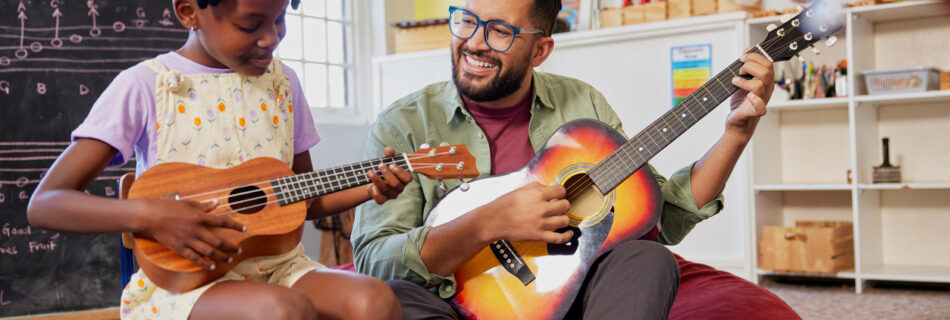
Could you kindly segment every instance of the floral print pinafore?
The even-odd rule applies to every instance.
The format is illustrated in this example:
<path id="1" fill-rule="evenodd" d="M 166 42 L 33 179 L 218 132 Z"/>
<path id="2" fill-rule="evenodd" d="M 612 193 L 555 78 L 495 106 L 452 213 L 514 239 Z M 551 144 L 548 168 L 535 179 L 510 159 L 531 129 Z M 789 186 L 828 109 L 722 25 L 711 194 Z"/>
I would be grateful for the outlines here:
<path id="1" fill-rule="evenodd" d="M 266 73 L 260 76 L 243 76 L 236 73 L 212 74 L 183 74 L 175 70 L 169 70 L 155 58 L 142 63 L 157 72 L 156 103 L 156 165 L 169 162 L 183 162 L 218 168 L 232 167 L 254 158 L 267 156 L 282 160 L 290 167 L 294 156 L 293 138 L 294 134 L 293 98 L 290 93 L 290 82 L 282 71 L 282 64 L 275 59 Z M 219 279 L 188 292 L 175 294 L 158 287 L 148 279 L 141 270 L 134 275 L 123 291 L 120 306 L 120 316 L 124 319 L 187 319 L 199 296 L 216 283 L 231 280 L 246 280 L 273 283 L 289 287 L 306 273 L 323 266 L 305 256 L 302 244 L 295 249 L 277 256 L 257 257 L 243 261 Z"/>

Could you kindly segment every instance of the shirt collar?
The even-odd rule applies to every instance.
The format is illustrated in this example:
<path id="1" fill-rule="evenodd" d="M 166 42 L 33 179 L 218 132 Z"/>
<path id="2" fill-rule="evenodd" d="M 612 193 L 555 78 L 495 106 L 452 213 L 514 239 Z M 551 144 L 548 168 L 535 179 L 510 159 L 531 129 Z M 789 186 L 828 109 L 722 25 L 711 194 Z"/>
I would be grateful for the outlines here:
<path id="1" fill-rule="evenodd" d="M 450 81 L 446 89 L 443 93 L 442 97 L 444 109 L 446 116 L 446 124 L 450 123 L 457 118 L 462 117 L 471 116 L 463 106 L 462 99 L 454 82 Z M 549 88 L 549 82 L 543 73 L 533 71 L 532 77 L 532 81 L 534 88 L 533 93 L 534 95 L 533 102 L 545 107 L 553 109 L 555 108 L 551 101 L 551 88 Z"/>

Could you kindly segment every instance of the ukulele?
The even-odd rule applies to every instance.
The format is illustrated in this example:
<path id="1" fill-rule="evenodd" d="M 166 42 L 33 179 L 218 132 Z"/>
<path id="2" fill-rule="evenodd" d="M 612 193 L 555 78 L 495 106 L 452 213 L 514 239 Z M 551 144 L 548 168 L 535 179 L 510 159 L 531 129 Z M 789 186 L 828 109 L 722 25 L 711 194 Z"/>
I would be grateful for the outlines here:
<path id="1" fill-rule="evenodd" d="M 475 160 L 463 144 L 420 149 L 414 153 L 381 158 L 307 173 L 296 174 L 282 161 L 268 157 L 256 158 L 229 169 L 215 169 L 184 163 L 168 163 L 155 166 L 138 177 L 129 190 L 128 199 L 167 199 L 201 201 L 217 199 L 220 205 L 206 214 L 225 215 L 247 227 L 245 232 L 220 228 L 212 230 L 216 235 L 242 248 L 242 253 L 234 257 L 232 263 L 216 263 L 215 270 L 206 270 L 172 251 L 145 234 L 134 233 L 133 250 L 138 263 L 149 279 L 159 286 L 171 292 L 184 292 L 198 287 L 218 278 L 247 258 L 285 253 L 296 247 L 300 240 L 307 207 L 303 200 L 370 183 L 365 173 L 371 169 L 379 176 L 379 164 L 395 164 L 411 172 L 422 174 L 432 179 L 453 178 L 473 178 L 478 176 Z"/>
<path id="2" fill-rule="evenodd" d="M 597 257 L 625 241 L 641 238 L 657 224 L 662 210 L 662 194 L 647 161 L 732 95 L 738 88 L 730 83 L 744 63 L 737 60 L 631 139 L 625 140 L 622 135 L 603 123 L 589 119 L 571 121 L 558 128 L 530 162 L 519 170 L 503 175 L 473 180 L 466 189 L 453 189 L 437 202 L 426 217 L 425 226 L 443 225 L 532 181 L 548 185 L 564 185 L 571 207 L 567 213 L 574 238 L 560 245 L 539 242 L 513 242 L 499 239 L 480 251 L 453 274 L 457 282 L 456 294 L 450 302 L 462 316 L 480 319 L 560 319 L 564 317 L 574 300 L 592 264 Z M 842 28 L 840 9 L 819 1 L 780 26 L 771 26 L 767 38 L 748 52 L 761 54 L 772 61 L 788 60 L 798 52 Z M 832 37 L 826 44 L 833 44 L 837 39 Z"/>

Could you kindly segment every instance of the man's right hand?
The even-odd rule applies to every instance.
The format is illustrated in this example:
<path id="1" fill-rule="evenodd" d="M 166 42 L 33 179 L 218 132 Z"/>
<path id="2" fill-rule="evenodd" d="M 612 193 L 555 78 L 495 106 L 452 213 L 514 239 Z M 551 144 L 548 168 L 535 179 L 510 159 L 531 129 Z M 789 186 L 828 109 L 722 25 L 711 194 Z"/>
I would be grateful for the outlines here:
<path id="1" fill-rule="evenodd" d="M 540 241 L 556 244 L 566 243 L 572 238 L 573 232 L 569 230 L 562 233 L 551 231 L 569 226 L 570 219 L 565 213 L 571 208 L 568 200 L 564 199 L 566 191 L 562 185 L 550 186 L 543 185 L 537 182 L 532 182 L 504 195 L 481 208 L 478 221 L 481 228 L 481 235 L 490 242 L 502 239 L 513 241 Z"/>
<path id="2" fill-rule="evenodd" d="M 217 201 L 196 202 L 185 200 L 144 200 L 143 203 L 146 217 L 150 217 L 144 227 L 143 232 L 150 235 L 157 241 L 169 249 L 199 266 L 207 270 L 213 270 L 216 262 L 229 263 L 234 255 L 238 254 L 240 249 L 212 232 L 212 228 L 226 228 L 244 232 L 245 226 L 222 215 L 211 215 L 206 213 L 215 209 L 218 205 Z"/>

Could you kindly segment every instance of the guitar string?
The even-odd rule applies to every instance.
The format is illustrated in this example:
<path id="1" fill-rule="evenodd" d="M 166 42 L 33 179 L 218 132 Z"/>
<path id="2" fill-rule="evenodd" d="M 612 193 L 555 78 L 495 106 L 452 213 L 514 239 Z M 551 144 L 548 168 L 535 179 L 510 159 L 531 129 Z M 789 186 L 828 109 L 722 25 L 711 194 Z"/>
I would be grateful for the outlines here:
<path id="1" fill-rule="evenodd" d="M 274 200 L 269 200 L 265 202 L 245 207 L 241 207 L 240 210 L 254 209 L 266 206 L 273 203 L 277 203 L 281 201 L 279 198 Z M 260 197 L 251 198 L 233 202 L 228 202 L 228 205 L 233 208 L 236 205 L 268 198 L 266 194 L 264 196 Z M 281 195 L 285 196 L 288 195 L 292 196 L 295 191 L 306 190 L 303 188 L 299 188 L 297 189 L 289 189 L 272 194 L 276 195 Z M 238 209 L 227 210 L 229 211 L 211 213 L 211 215 L 225 215 L 239 212 Z M 436 167 L 436 165 L 422 165 L 418 168 L 429 168 Z M 259 188 L 263 190 L 272 189 L 274 187 L 269 187 L 267 188 Z M 292 201 L 297 202 L 302 200 Z M 213 199 L 219 199 L 218 197 Z"/>
<path id="2" fill-rule="evenodd" d="M 593 180 L 594 179 L 590 178 L 588 179 L 584 179 L 577 182 L 570 186 L 566 186 L 566 198 L 580 194 L 582 192 L 593 185 Z M 764 52 L 765 51 L 764 47 L 770 47 L 780 40 L 784 40 L 784 37 L 774 37 L 776 38 L 769 39 L 764 41 L 759 44 L 758 43 L 758 47 L 763 47 L 761 50 Z M 796 42 L 804 38 L 805 34 L 799 32 L 799 36 L 798 36 L 793 40 L 789 42 Z M 717 78 L 719 77 L 713 77 L 713 80 L 717 81 L 720 85 L 724 87 L 724 86 L 721 81 L 722 80 Z M 729 69 L 734 63 L 739 62 L 737 58 L 737 60 L 724 69 L 724 71 Z M 707 84 L 711 84 L 712 80 L 700 87 L 702 88 L 706 86 Z M 757 49 L 760 49 L 754 46 L 752 47 L 751 47 L 750 51 Z M 789 30 L 796 30 L 799 28 L 797 27 L 793 27 L 793 28 Z M 731 94 L 729 95 L 733 94 L 738 90 L 733 90 Z M 781 51 L 785 51 L 784 46 L 783 46 L 781 50 Z M 802 51 L 807 46 L 802 46 Z M 709 91 L 709 89 L 705 87 L 705 90 Z M 683 102 L 683 104 L 687 103 L 689 102 Z M 828 34 L 832 34 L 830 31 Z M 605 178 L 610 177 L 608 176 L 606 177 L 602 177 Z M 736 73 L 738 76 L 738 71 Z M 662 117 L 662 115 L 660 119 L 664 118 Z M 687 101 L 689 100 L 685 100 L 683 101 Z M 687 130 L 690 128 L 686 128 Z M 577 181 L 579 180 L 575 180 L 573 181 Z M 686 107 L 685 104 L 684 107 Z M 771 55 L 774 56 L 776 55 Z"/>
<path id="3" fill-rule="evenodd" d="M 201 193 L 189 195 L 184 197 L 180 197 L 179 200 L 185 200 L 207 195 L 235 189 L 235 188 L 223 188 L 221 189 L 206 191 Z M 410 154 L 406 155 L 407 160 L 414 160 L 428 157 L 445 155 L 450 153 L 448 152 L 443 152 L 441 153 L 436 153 L 432 155 L 427 154 L 423 155 L 415 154 Z M 355 173 L 353 172 L 361 173 L 351 169 L 345 169 L 345 170 L 337 173 L 333 173 L 325 176 L 328 177 L 339 178 L 339 174 Z M 246 184 L 237 188 L 267 183 L 274 179 L 269 180 L 254 182 Z M 293 184 L 293 182 L 290 182 L 282 184 L 274 185 L 268 188 L 287 186 Z M 255 190 L 245 192 L 232 195 L 232 196 L 236 196 L 248 194 L 256 192 Z M 312 172 L 296 174 L 295 175 L 311 174 L 317 173 L 317 171 Z M 395 156 L 390 158 L 392 159 L 399 158 Z M 334 168 L 323 170 L 324 171 L 331 170 Z M 385 158 L 374 159 L 377 160 L 381 160 Z M 452 163 L 452 165 L 456 165 L 459 163 Z M 395 160 L 394 163 L 400 160 Z M 361 170 L 361 168 L 355 170 Z"/>

